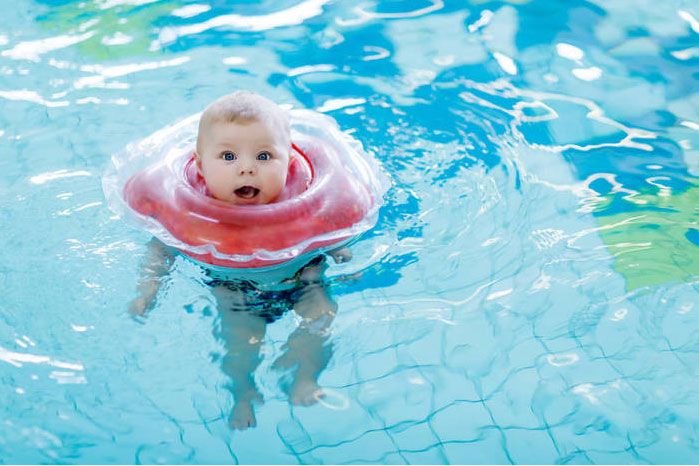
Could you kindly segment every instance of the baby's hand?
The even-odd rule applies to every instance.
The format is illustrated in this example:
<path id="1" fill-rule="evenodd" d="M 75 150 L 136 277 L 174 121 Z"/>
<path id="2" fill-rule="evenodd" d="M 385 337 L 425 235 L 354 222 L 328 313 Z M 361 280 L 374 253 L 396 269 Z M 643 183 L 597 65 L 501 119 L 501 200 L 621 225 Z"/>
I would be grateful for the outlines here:
<path id="1" fill-rule="evenodd" d="M 328 254 L 334 259 L 337 264 L 342 263 L 350 261 L 352 257 L 352 253 L 348 247 L 343 247 L 329 252 Z"/>

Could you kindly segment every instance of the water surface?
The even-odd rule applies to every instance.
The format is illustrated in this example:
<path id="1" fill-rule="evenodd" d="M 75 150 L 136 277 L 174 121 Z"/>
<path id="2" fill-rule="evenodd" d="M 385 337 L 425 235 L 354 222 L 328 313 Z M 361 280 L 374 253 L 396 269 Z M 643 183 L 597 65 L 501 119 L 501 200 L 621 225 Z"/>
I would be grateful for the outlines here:
<path id="1" fill-rule="evenodd" d="M 0 25 L 0 224 L 3 228 L 0 268 L 1 461 L 9 463 L 510 463 L 687 463 L 697 460 L 697 379 L 699 110 L 699 8 L 690 1 L 406 1 L 357 3 L 348 1 L 23 0 L 4 10 Z M 257 409 L 258 427 L 243 432 L 232 430 L 226 421 L 234 403 L 220 362 L 229 349 L 219 335 L 221 320 L 200 268 L 178 258 L 153 311 L 140 322 L 127 315 L 149 235 L 133 229 L 107 208 L 100 182 L 110 156 L 128 144 L 199 111 L 215 97 L 239 88 L 254 90 L 284 105 L 326 112 L 376 156 L 393 182 L 377 225 L 354 245 L 351 263 L 330 266 L 325 274 L 338 309 L 325 349 L 332 355 L 318 382 L 332 395 L 311 407 L 292 406 L 282 387 L 286 375 L 270 367 L 298 323 L 293 311 L 268 327 L 262 362 L 254 376 L 266 402 Z"/>

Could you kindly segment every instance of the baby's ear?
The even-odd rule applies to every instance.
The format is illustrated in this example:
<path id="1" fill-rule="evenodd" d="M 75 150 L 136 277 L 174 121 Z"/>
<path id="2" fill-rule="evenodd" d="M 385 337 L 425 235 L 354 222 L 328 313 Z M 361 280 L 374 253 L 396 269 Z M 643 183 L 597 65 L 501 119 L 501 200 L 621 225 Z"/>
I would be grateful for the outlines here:
<path id="1" fill-rule="evenodd" d="M 193 156 L 195 161 L 196 168 L 200 175 L 202 174 L 201 171 L 201 167 L 202 163 L 201 161 L 201 157 L 197 151 L 196 150 L 193 152 Z"/>

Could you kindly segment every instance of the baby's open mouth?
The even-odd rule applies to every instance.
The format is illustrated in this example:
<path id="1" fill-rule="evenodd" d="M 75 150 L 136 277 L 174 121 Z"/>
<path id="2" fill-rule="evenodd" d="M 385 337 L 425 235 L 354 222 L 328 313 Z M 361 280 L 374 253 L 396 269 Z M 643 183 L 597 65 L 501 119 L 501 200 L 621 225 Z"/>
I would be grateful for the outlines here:
<path id="1" fill-rule="evenodd" d="M 239 188 L 234 191 L 235 195 L 241 198 L 246 199 L 253 199 L 259 194 L 260 190 L 257 188 L 250 186 L 244 186 Z"/>

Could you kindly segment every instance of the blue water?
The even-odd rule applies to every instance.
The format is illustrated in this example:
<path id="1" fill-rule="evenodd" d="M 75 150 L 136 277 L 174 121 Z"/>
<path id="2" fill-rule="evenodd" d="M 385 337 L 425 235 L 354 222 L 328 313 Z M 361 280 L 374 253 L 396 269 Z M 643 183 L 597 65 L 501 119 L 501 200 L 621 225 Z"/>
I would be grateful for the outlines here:
<path id="1" fill-rule="evenodd" d="M 286 0 L 275 2 L 155 0 L 4 0 L 0 24 L 0 356 L 0 463 L 693 463 L 698 459 L 699 431 L 699 281 L 699 7 L 693 1 L 368 1 Z M 231 346 L 219 331 L 221 319 L 201 268 L 180 257 L 165 280 L 155 308 L 141 321 L 128 315 L 149 235 L 135 230 L 108 210 L 100 182 L 112 154 L 165 126 L 198 112 L 215 97 L 239 88 L 254 90 L 282 104 L 326 112 L 376 156 L 393 182 L 377 225 L 353 246 L 353 261 L 328 267 L 325 278 L 338 310 L 323 350 L 331 359 L 317 379 L 329 396 L 309 408 L 291 405 L 281 383 L 289 376 L 271 367 L 298 323 L 293 311 L 267 327 L 261 362 L 253 376 L 266 401 L 257 407 L 257 428 L 233 431 L 226 422 L 234 403 L 222 362 Z"/>

